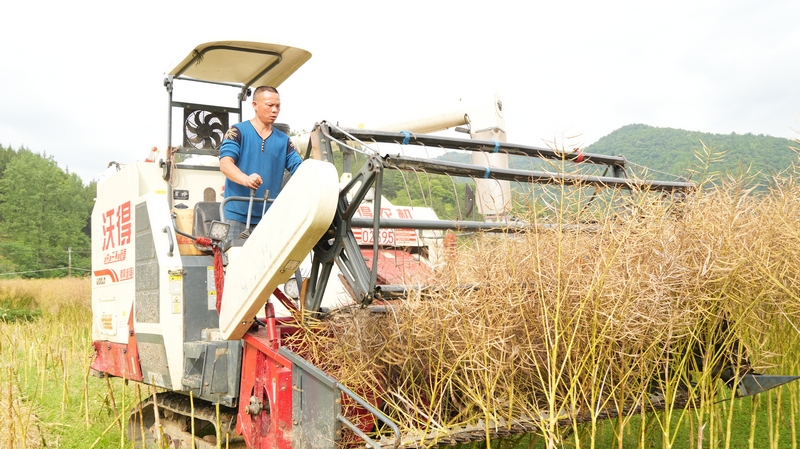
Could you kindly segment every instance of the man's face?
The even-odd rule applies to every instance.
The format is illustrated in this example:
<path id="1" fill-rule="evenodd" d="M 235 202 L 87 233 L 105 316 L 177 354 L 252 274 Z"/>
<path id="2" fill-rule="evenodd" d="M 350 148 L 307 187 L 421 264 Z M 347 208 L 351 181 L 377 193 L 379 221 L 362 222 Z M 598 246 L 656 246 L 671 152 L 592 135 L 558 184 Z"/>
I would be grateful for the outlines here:
<path id="1" fill-rule="evenodd" d="M 280 96 L 273 92 L 266 91 L 266 92 L 261 93 L 256 97 L 254 97 L 253 104 L 254 111 L 258 119 L 265 124 L 272 124 L 277 120 L 280 110 Z"/>

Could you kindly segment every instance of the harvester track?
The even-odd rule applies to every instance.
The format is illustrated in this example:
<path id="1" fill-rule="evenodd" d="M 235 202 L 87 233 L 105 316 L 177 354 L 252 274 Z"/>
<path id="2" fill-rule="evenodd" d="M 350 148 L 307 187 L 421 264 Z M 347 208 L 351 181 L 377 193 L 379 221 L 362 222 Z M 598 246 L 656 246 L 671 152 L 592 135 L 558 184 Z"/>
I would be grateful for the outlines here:
<path id="1" fill-rule="evenodd" d="M 172 448 L 216 449 L 216 431 L 208 433 L 209 427 L 215 430 L 219 421 L 218 435 L 221 435 L 223 448 L 227 440 L 229 448 L 246 448 L 243 438 L 235 433 L 236 410 L 221 406 L 218 417 L 215 405 L 199 399 L 194 399 L 194 407 L 189 396 L 172 392 L 155 394 L 144 400 L 130 412 L 128 424 L 128 435 L 137 448 L 145 448 L 156 447 L 157 434 L 162 434 Z M 192 435 L 191 423 L 193 418 L 195 425 L 195 436 Z"/>

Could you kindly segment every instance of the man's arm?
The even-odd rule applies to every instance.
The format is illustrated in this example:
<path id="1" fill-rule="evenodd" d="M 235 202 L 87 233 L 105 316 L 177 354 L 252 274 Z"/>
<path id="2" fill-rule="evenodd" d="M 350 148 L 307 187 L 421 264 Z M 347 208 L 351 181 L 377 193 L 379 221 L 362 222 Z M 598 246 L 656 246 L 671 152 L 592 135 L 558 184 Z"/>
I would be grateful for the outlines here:
<path id="1" fill-rule="evenodd" d="M 235 124 L 227 131 L 220 147 L 220 170 L 230 181 L 252 189 L 256 189 L 261 185 L 262 181 L 261 176 L 255 173 L 249 174 L 243 173 L 235 163 L 238 158 L 241 150 L 242 138 L 240 131 Z"/>
<path id="2" fill-rule="evenodd" d="M 296 171 L 299 166 L 303 161 L 299 154 L 296 150 L 293 144 L 291 139 L 288 140 L 286 159 L 286 168 L 292 175 Z"/>
<path id="3" fill-rule="evenodd" d="M 220 171 L 231 181 L 252 189 L 258 189 L 263 181 L 259 174 L 255 173 L 249 175 L 242 172 L 234 162 L 233 158 L 228 156 L 220 158 Z"/>

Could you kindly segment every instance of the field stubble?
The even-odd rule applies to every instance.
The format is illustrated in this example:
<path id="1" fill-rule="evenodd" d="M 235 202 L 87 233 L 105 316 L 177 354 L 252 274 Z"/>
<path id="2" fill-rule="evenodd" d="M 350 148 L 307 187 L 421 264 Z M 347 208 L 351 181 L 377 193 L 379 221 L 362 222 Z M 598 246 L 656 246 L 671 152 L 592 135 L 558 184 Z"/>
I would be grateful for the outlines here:
<path id="1" fill-rule="evenodd" d="M 592 233 L 579 233 L 562 226 L 548 232 L 469 238 L 460 242 L 459 256 L 438 273 L 446 288 L 411 298 L 381 318 L 355 310 L 322 323 L 302 341 L 313 361 L 329 368 L 342 382 L 363 393 L 382 397 L 391 416 L 405 429 L 434 429 L 541 412 L 554 416 L 566 410 L 579 411 L 571 421 L 542 420 L 537 437 L 503 443 L 530 447 L 797 448 L 800 395 L 796 383 L 753 398 L 719 402 L 720 381 L 693 369 L 698 360 L 713 366 L 725 354 L 739 354 L 737 344 L 747 349 L 753 370 L 766 373 L 800 374 L 800 186 L 790 177 L 756 197 L 737 183 L 705 188 L 680 203 L 641 200 L 626 217 L 592 221 Z M 5 314 L 0 327 L 0 446 L 20 448 L 129 448 L 122 431 L 122 418 L 136 397 L 148 394 L 120 381 L 89 378 L 88 369 L 92 353 L 90 279 L 82 278 L 47 280 L 12 280 L 0 282 L 1 311 L 40 311 Z M 685 388 L 696 407 L 641 414 L 626 406 L 642 403 L 654 388 L 668 395 Z M 561 224 L 575 220 L 569 207 L 564 207 Z M 603 420 L 603 411 L 613 410 L 618 418 Z"/>
<path id="2" fill-rule="evenodd" d="M 118 413 L 123 413 L 122 404 L 131 394 L 122 382 L 105 382 L 87 375 L 92 352 L 91 337 L 91 298 L 90 279 L 85 277 L 44 280 L 7 280 L 0 282 L 0 309 L 6 313 L 0 323 L 0 420 L 0 447 L 33 449 L 40 448 L 61 448 L 118 447 L 121 436 L 118 425 L 114 428 Z"/>

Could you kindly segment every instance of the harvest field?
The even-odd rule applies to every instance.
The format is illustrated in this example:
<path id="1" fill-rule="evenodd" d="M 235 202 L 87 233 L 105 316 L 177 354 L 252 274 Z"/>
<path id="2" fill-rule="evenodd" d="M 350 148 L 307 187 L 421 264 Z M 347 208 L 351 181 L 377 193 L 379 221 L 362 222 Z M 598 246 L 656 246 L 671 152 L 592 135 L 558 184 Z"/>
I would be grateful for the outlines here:
<path id="1" fill-rule="evenodd" d="M 314 350 L 309 358 L 325 366 L 336 366 L 335 375 L 348 386 L 377 385 L 390 415 L 404 428 L 456 426 L 486 418 L 512 416 L 534 409 L 555 415 L 565 410 L 579 410 L 581 419 L 541 422 L 536 435 L 491 442 L 491 447 L 558 448 L 797 448 L 800 435 L 800 381 L 755 396 L 733 400 L 719 380 L 692 369 L 698 359 L 712 364 L 742 345 L 754 372 L 799 375 L 800 371 L 800 189 L 793 176 L 784 176 L 770 189 L 755 193 L 738 180 L 707 185 L 681 203 L 641 201 L 628 216 L 594 221 L 590 234 L 574 232 L 565 227 L 534 234 L 468 237 L 459 241 L 458 256 L 438 273 L 448 287 L 408 300 L 392 314 L 377 318 L 355 311 L 316 325 L 326 329 L 301 342 Z M 91 298 L 89 277 L 46 280 L 0 280 L 0 448 L 130 448 L 122 427 L 132 403 L 151 394 L 145 386 L 90 376 L 91 344 Z M 627 406 L 641 403 L 654 388 L 666 395 L 684 392 L 695 407 L 640 414 Z M 573 220 L 567 207 L 561 212 L 562 223 Z M 613 410 L 616 418 L 604 419 L 603 411 Z"/>
<path id="2" fill-rule="evenodd" d="M 447 435 L 465 427 L 529 416 L 560 416 L 564 419 L 543 419 L 533 424 L 539 436 L 531 441 L 538 447 L 704 447 L 797 448 L 800 399 L 796 382 L 754 397 L 731 400 L 731 392 L 713 372 L 730 365 L 731 386 L 745 373 L 800 375 L 800 189 L 793 176 L 786 175 L 759 191 L 741 179 L 703 185 L 681 200 L 633 194 L 634 204 L 623 212 L 578 219 L 587 209 L 572 207 L 586 200 L 554 188 L 552 205 L 561 200 L 556 225 L 518 235 L 484 235 L 462 240 L 456 256 L 439 271 L 440 289 L 419 292 L 386 315 L 364 312 L 344 313 L 317 325 L 322 331 L 303 334 L 297 345 L 311 350 L 307 357 L 320 366 L 332 367 L 333 375 L 348 386 L 363 386 L 362 395 L 381 397 L 388 415 L 406 432 Z M 665 411 L 648 413 L 642 421 L 639 410 L 665 407 L 659 398 L 683 396 L 692 407 Z M 526 216 L 533 225 L 553 224 L 548 217 Z M 621 198 L 606 197 L 608 206 Z"/>

